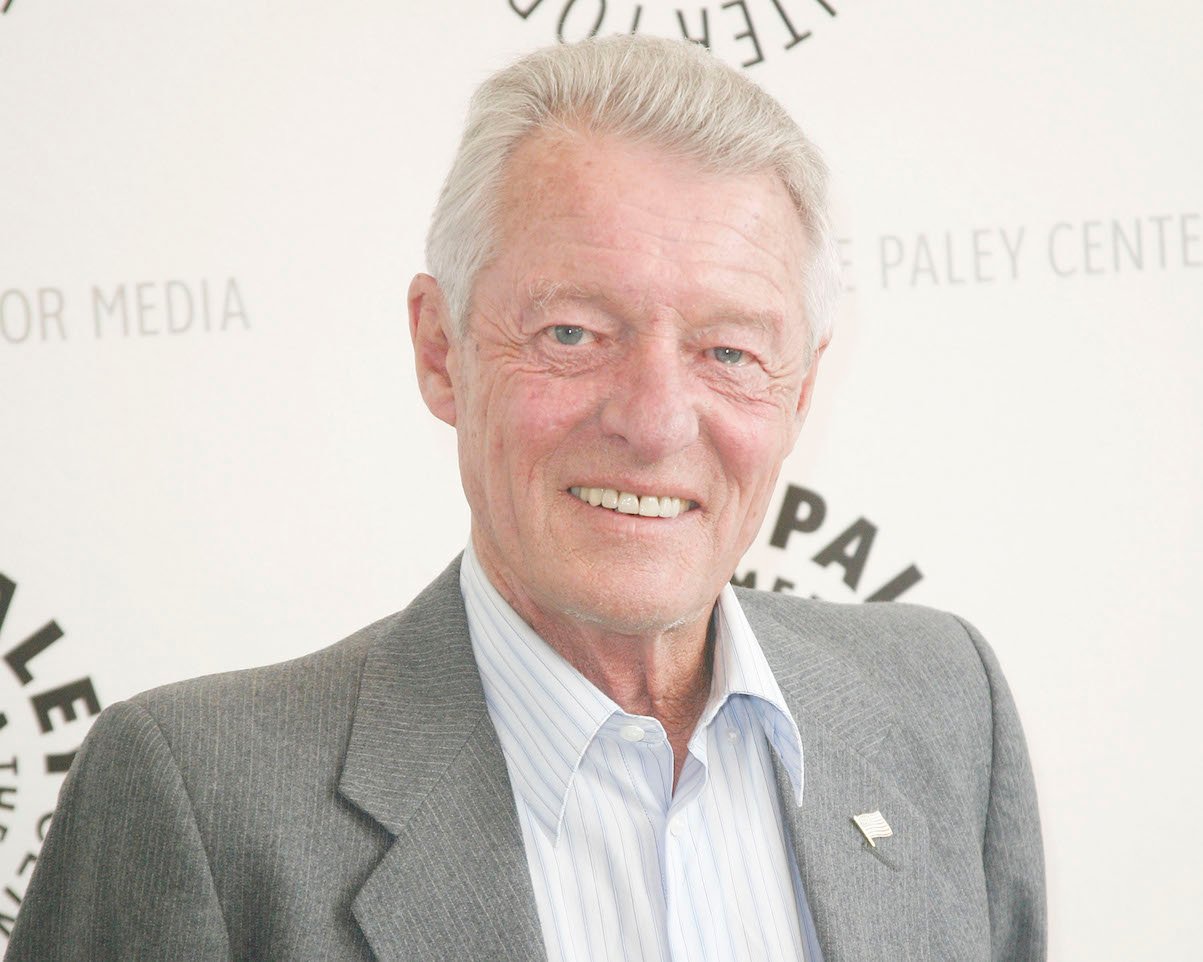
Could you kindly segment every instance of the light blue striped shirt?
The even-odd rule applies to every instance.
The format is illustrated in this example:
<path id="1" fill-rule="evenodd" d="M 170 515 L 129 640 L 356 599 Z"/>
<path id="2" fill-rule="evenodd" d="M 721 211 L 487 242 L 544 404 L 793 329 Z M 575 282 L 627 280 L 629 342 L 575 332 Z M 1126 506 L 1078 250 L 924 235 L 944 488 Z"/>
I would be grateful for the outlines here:
<path id="1" fill-rule="evenodd" d="M 488 581 L 469 545 L 460 570 L 471 639 L 489 711 L 506 758 L 547 952 L 550 962 L 686 962 L 820 961 L 793 854 L 784 832 L 772 760 L 775 750 L 801 804 L 804 771 L 799 731 L 732 589 L 726 586 L 716 605 L 713 678 L 710 696 L 691 741 L 675 794 L 672 787 L 673 755 L 663 727 L 655 718 L 628 714 L 562 658 L 521 619 Z"/>

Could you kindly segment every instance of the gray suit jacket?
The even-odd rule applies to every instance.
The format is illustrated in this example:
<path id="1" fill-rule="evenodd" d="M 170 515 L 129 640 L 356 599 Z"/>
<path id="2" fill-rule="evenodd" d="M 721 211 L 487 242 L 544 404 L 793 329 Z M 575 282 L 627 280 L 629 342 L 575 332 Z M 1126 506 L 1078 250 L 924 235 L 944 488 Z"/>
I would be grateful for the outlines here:
<path id="1" fill-rule="evenodd" d="M 457 561 L 406 609 L 323 651 L 280 665 L 193 680 L 145 693 L 102 712 L 70 772 L 8 948 L 9 960 L 192 960 L 231 959 L 530 960 L 543 958 L 541 934 L 506 765 L 485 706 L 459 589 Z M 841 606 L 744 591 L 741 600 L 802 732 L 805 771 L 804 806 L 783 805 L 826 962 L 1005 959 L 1038 960 L 1044 957 L 1043 865 L 1033 784 L 1019 723 L 993 654 L 976 633 L 951 616 L 898 604 Z M 880 809 L 895 833 L 871 850 L 851 821 L 853 814 Z M 787 778 L 777 772 L 783 799 L 793 798 Z"/>

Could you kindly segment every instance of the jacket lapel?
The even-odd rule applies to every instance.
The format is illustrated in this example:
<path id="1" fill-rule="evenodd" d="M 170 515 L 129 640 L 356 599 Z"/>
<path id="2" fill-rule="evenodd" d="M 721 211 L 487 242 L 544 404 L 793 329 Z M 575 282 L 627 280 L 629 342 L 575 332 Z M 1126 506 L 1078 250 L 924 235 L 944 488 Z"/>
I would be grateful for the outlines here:
<path id="1" fill-rule="evenodd" d="M 861 670 L 840 655 L 842 644 L 837 637 L 822 638 L 822 624 L 807 622 L 804 630 L 776 621 L 769 608 L 741 593 L 741 600 L 785 698 L 799 726 L 804 754 L 804 804 L 799 808 L 789 778 L 778 761 L 775 765 L 782 809 L 825 962 L 892 962 L 928 959 L 927 912 L 928 828 L 924 817 L 877 761 L 893 725 L 892 711 L 879 692 L 861 681 Z M 870 846 L 852 820 L 854 815 L 880 810 L 895 834 Z"/>
<path id="2" fill-rule="evenodd" d="M 348 751 L 339 786 L 342 794 L 396 837 L 353 901 L 353 912 L 376 956 L 382 960 L 529 960 L 545 958 L 540 927 L 506 765 L 485 704 L 459 588 L 459 559 L 400 615 L 382 624 L 381 635 L 366 656 Z"/>

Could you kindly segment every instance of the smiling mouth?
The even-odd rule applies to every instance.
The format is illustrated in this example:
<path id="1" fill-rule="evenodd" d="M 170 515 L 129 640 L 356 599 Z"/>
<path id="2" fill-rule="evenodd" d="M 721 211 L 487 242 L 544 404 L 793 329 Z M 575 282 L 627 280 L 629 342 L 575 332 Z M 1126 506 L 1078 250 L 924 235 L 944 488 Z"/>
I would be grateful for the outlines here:
<path id="1" fill-rule="evenodd" d="M 571 494 L 589 505 L 625 514 L 645 517 L 674 518 L 683 512 L 698 507 L 697 503 L 688 499 L 667 495 L 654 495 L 633 493 L 616 489 L 578 486 L 573 486 L 568 490 Z"/>

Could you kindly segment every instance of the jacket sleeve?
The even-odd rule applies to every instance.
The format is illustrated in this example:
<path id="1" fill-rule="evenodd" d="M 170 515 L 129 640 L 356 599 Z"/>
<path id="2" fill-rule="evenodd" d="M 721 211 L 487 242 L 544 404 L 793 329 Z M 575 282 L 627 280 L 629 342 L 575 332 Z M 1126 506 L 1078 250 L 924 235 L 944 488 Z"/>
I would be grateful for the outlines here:
<path id="1" fill-rule="evenodd" d="M 982 661 L 989 686 L 992 714 L 992 738 L 989 792 L 982 851 L 989 907 L 992 947 L 991 957 L 996 960 L 1038 962 L 1046 958 L 1046 911 L 1044 861 L 1035 787 L 1026 745 L 1015 704 L 992 649 L 972 626 L 962 622 Z"/>
<path id="2" fill-rule="evenodd" d="M 186 959 L 201 962 L 230 958 L 227 932 L 209 864 L 186 787 L 161 729 L 148 712 L 128 702 L 104 710 L 85 740 L 64 783 L 52 822 L 18 915 L 5 959 L 35 962 Z"/>

